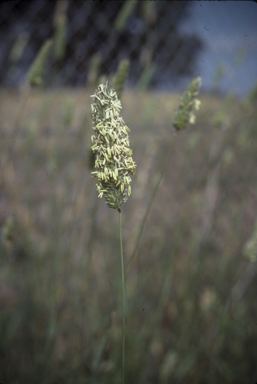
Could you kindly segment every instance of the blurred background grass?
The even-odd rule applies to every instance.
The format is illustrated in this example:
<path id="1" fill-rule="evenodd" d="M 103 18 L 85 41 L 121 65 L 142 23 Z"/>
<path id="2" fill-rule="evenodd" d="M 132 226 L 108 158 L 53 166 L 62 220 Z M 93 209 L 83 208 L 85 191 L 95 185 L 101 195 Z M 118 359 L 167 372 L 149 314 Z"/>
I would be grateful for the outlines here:
<path id="1" fill-rule="evenodd" d="M 118 214 L 98 198 L 89 167 L 91 126 L 90 103 L 90 89 L 36 90 L 22 89 L 18 91 L 1 90 L 0 105 L 1 147 L 1 214 L 0 329 L 1 381 L 8 384 L 35 382 L 51 384 L 60 380 L 71 383 L 118 383 L 120 379 L 121 359 L 121 310 Z M 133 262 L 127 276 L 126 383 L 215 383 L 219 381 L 230 383 L 255 382 L 257 377 L 256 274 L 256 264 L 244 257 L 244 246 L 251 237 L 256 217 L 256 127 L 257 117 L 255 104 L 236 100 L 231 94 L 225 99 L 200 93 L 202 105 L 197 115 L 197 123 L 178 135 L 146 224 Z M 130 140 L 138 170 L 132 182 L 132 196 L 123 206 L 123 236 L 125 260 L 129 260 L 135 244 L 141 221 L 157 178 L 162 157 L 174 134 L 171 122 L 181 95 L 126 91 L 122 96 L 123 118 L 131 129 Z"/>

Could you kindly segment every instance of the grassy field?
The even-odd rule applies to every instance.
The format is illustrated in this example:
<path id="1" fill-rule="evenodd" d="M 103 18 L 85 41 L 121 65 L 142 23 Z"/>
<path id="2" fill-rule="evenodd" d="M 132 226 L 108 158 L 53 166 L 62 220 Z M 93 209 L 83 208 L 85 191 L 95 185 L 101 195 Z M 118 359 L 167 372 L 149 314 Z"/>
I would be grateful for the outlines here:
<path id="1" fill-rule="evenodd" d="M 122 207 L 124 255 L 126 265 L 133 252 L 144 214 L 152 195 L 166 151 L 173 140 L 174 145 L 146 222 L 133 262 L 127 271 L 126 384 L 179 384 L 190 383 L 213 384 L 220 383 L 243 384 L 257 382 L 257 364 L 256 247 L 249 260 L 248 247 L 257 217 L 257 113 L 254 104 L 246 105 L 230 96 L 225 98 L 200 93 L 201 107 L 196 117 L 196 124 L 175 135 L 171 120 L 179 103 L 180 94 L 139 93 L 128 91 L 122 95 L 122 116 L 131 130 L 130 139 L 137 170 L 132 183 L 132 195 Z M 91 99 L 89 90 L 52 90 L 32 91 L 23 88 L 19 92 L 0 90 L 0 164 L 1 168 L 0 211 L 1 240 L 0 255 L 0 382 L 4 384 L 42 383 L 111 384 L 121 383 L 121 340 L 122 318 L 118 212 L 107 207 L 103 199 L 98 199 L 94 180 L 90 174 Z"/>

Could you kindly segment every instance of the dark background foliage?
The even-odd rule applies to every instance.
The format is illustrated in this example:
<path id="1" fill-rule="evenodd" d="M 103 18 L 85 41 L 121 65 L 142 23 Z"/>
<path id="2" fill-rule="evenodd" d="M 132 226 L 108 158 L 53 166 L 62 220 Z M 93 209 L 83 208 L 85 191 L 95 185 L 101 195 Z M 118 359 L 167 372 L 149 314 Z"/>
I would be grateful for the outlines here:
<path id="1" fill-rule="evenodd" d="M 156 86 L 182 75 L 191 74 L 194 67 L 196 57 L 202 46 L 200 39 L 193 35 L 182 37 L 178 31 L 179 24 L 187 17 L 188 2 L 176 2 L 172 3 L 165 1 L 144 2 L 98 1 L 27 1 L 18 0 L 0 3 L 0 84 L 5 85 L 17 85 L 23 80 L 34 58 L 45 40 L 55 36 L 59 18 L 64 16 L 66 25 L 65 36 L 65 46 L 63 56 L 58 58 L 53 54 L 49 61 L 48 77 L 45 82 L 49 85 L 60 85 L 83 86 L 87 83 L 87 77 L 91 59 L 94 54 L 100 54 L 100 74 L 108 75 L 116 70 L 120 60 L 125 58 L 130 60 L 131 66 L 129 80 L 130 85 L 135 84 L 147 65 L 154 65 L 153 74 L 149 85 Z M 11 53 L 14 45 L 18 38 L 26 33 L 26 42 L 23 52 L 15 64 L 15 70 L 8 72 L 9 67 L 14 65 Z M 130 9 L 124 22 L 118 25 L 118 20 L 124 12 L 124 6 Z"/>

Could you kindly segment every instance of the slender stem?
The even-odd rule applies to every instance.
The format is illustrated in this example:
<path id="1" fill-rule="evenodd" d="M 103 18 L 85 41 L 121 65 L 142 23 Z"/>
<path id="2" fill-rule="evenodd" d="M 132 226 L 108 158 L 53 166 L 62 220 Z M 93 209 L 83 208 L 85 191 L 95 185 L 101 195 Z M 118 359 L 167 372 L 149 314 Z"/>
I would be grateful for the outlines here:
<path id="1" fill-rule="evenodd" d="M 121 212 L 120 208 L 118 209 L 119 213 L 119 222 L 120 236 L 120 240 L 121 260 L 121 264 L 122 284 L 122 302 L 123 300 L 122 307 L 122 315 L 123 319 L 122 332 L 122 384 L 124 384 L 124 380 L 125 360 L 125 280 L 124 271 L 123 252 L 122 237 L 121 218 Z"/>
<path id="2" fill-rule="evenodd" d="M 134 249 L 126 267 L 126 276 L 128 272 L 128 271 L 135 256 L 138 246 L 144 227 L 146 220 L 159 187 L 165 169 L 171 152 L 173 148 L 175 141 L 175 139 L 176 135 L 175 134 L 168 149 L 163 159 L 159 172 L 159 176 L 156 183 L 146 210 L 140 226 L 140 228 L 137 237 Z"/>

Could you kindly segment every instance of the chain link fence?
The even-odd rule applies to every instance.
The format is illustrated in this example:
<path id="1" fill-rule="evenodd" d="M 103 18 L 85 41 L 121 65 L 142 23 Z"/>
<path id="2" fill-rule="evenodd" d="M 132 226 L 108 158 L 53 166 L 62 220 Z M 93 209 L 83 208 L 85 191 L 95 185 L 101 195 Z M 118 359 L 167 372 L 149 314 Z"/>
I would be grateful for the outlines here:
<path id="1" fill-rule="evenodd" d="M 44 86 L 85 86 L 96 81 L 101 76 L 110 76 L 116 71 L 120 61 L 125 59 L 129 61 L 129 69 L 128 84 L 132 86 L 136 85 L 144 88 L 148 86 L 159 87 L 184 75 L 191 75 L 194 68 L 196 56 L 203 46 L 198 37 L 191 35 L 186 36 L 179 33 L 179 23 L 188 16 L 189 2 L 147 1 L 132 1 L 128 0 L 123 2 L 109 1 L 75 1 L 71 0 L 47 1 L 47 0 L 28 2 L 18 0 L 0 3 L 0 86 L 18 86 L 23 83 L 31 65 L 45 41 L 51 38 L 52 46 L 44 72 Z"/>

